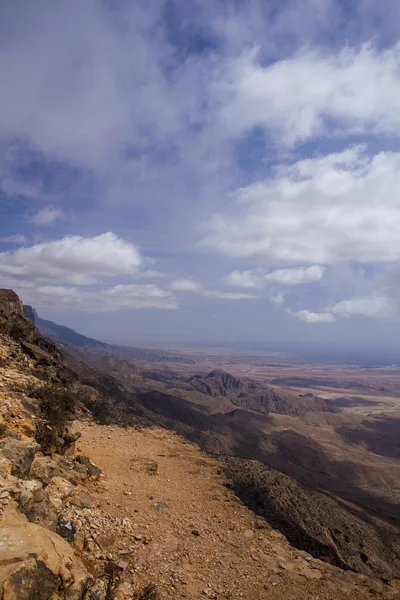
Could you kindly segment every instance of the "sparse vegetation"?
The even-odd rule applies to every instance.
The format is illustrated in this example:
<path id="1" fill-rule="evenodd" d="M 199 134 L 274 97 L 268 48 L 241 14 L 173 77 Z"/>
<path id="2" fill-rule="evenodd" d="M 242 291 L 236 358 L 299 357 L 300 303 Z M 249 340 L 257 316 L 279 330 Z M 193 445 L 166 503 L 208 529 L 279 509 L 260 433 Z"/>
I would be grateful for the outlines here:
<path id="1" fill-rule="evenodd" d="M 149 584 L 134 596 L 136 600 L 160 600 L 160 596 L 155 585 L 153 584 Z"/>
<path id="2" fill-rule="evenodd" d="M 78 399 L 76 393 L 67 388 L 63 388 L 53 384 L 47 384 L 36 388 L 30 392 L 31 397 L 36 398 L 39 402 L 40 417 L 37 422 L 35 438 L 45 453 L 53 451 L 63 445 L 62 437 L 65 433 L 68 422 L 74 414 L 78 404 Z"/>
<path id="3" fill-rule="evenodd" d="M 106 600 L 114 600 L 114 595 L 120 583 L 120 572 L 118 567 L 115 563 L 110 561 L 106 566 L 104 571 L 96 577 L 92 578 L 87 578 L 83 584 L 80 600 L 96 600 L 100 597 Z"/>

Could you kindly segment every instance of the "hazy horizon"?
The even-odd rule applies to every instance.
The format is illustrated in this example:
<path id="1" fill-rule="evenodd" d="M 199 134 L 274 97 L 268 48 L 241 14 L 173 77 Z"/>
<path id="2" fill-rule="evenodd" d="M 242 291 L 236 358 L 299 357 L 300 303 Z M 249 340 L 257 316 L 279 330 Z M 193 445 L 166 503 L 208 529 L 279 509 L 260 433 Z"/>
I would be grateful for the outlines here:
<path id="1" fill-rule="evenodd" d="M 221 355 L 225 352 L 273 355 L 273 354 L 291 357 L 300 360 L 325 363 L 334 362 L 354 364 L 362 366 L 383 366 L 395 364 L 400 364 L 400 349 L 395 345 L 382 347 L 371 344 L 367 346 L 360 344 L 335 344 L 328 340 L 325 344 L 322 340 L 281 341 L 283 339 L 258 341 L 242 341 L 238 339 L 230 342 L 220 340 L 220 342 L 203 339 L 186 338 L 179 340 L 167 337 L 163 339 L 149 336 L 139 337 L 120 337 L 113 335 L 99 335 L 89 327 L 83 323 L 74 326 L 55 317 L 51 318 L 38 313 L 40 317 L 70 328 L 82 335 L 101 341 L 112 344 L 131 346 L 155 347 L 184 352 L 207 350 L 220 351 Z"/>

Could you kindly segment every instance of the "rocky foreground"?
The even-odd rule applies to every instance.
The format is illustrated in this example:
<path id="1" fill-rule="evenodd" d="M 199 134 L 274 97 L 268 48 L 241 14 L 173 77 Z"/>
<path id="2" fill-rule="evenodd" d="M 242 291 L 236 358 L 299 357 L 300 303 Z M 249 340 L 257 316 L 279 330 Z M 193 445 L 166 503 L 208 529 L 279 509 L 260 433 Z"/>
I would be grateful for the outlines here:
<path id="1" fill-rule="evenodd" d="M 118 427 L 97 424 L 90 411 L 90 391 L 66 367 L 56 348 L 39 338 L 32 324 L 23 316 L 18 298 L 10 292 L 2 292 L 0 301 L 0 600 L 78 600 L 209 598 L 219 599 L 332 600 L 380 598 L 399 598 L 398 581 L 380 581 L 336 568 L 290 546 L 286 538 L 244 506 L 232 491 L 220 461 L 210 457 L 175 433 L 155 426 Z"/>

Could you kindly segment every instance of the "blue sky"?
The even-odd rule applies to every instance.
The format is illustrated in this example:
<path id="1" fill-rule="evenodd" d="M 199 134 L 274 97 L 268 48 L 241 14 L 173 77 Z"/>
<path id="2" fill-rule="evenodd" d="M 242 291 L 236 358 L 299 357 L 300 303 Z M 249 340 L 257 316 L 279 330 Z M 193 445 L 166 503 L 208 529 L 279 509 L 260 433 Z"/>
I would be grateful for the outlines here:
<path id="1" fill-rule="evenodd" d="M 126 342 L 239 344 L 310 343 L 394 345 L 399 335 L 400 260 L 400 4 L 394 0 L 372 1 L 295 0 L 151 1 L 90 0 L 69 2 L 10 0 L 0 4 L 0 286 L 13 288 L 43 315 L 97 337 Z"/>

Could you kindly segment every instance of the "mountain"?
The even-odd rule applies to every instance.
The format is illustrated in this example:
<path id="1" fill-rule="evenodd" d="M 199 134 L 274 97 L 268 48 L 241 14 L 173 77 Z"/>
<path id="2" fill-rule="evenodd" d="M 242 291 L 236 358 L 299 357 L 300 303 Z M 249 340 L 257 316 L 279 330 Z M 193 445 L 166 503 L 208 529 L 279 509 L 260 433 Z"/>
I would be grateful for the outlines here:
<path id="1" fill-rule="evenodd" d="M 23 355 L 28 356 L 34 370 L 44 381 L 56 376 L 77 389 L 82 407 L 98 423 L 149 431 L 147 444 L 152 448 L 152 436 L 158 437 L 158 429 L 174 431 L 187 440 L 195 443 L 218 462 L 220 471 L 228 478 L 227 485 L 252 510 L 285 535 L 294 546 L 338 567 L 387 581 L 400 577 L 400 549 L 399 545 L 400 515 L 397 493 L 400 480 L 400 466 L 397 457 L 395 429 L 384 439 L 384 423 L 380 417 L 329 411 L 323 401 L 312 395 L 300 396 L 216 369 L 187 377 L 173 371 L 169 367 L 149 369 L 147 365 L 86 351 L 87 341 L 79 350 L 61 343 L 64 359 L 49 342 L 40 339 L 31 324 L 18 313 L 19 301 L 5 294 L 5 312 L 0 310 L 0 324 L 5 335 L 13 335 Z M 178 457 L 172 443 L 170 451 L 160 450 L 161 456 Z M 196 521 L 196 506 L 192 503 L 190 521 Z M 108 436 L 100 443 L 106 453 Z M 223 411 L 213 409 L 213 402 L 224 407 Z M 202 468 L 200 463 L 193 467 L 193 473 Z M 307 597 L 291 593 L 289 598 Z"/>
<path id="2" fill-rule="evenodd" d="M 205 395 L 213 397 L 224 397 L 229 399 L 233 406 L 266 414 L 270 412 L 296 415 L 310 411 L 319 411 L 334 412 L 323 399 L 310 394 L 306 396 L 299 396 L 281 389 L 277 389 L 244 377 L 239 378 L 219 369 L 210 371 L 206 376 L 194 375 L 185 381 L 191 389 L 198 391 Z"/>
<path id="3" fill-rule="evenodd" d="M 27 305 L 23 305 L 24 314 L 34 322 L 41 335 L 53 341 L 59 342 L 90 353 L 113 356 L 121 359 L 154 362 L 194 362 L 187 358 L 161 349 L 151 349 L 136 347 L 109 344 L 83 335 L 78 333 L 72 329 L 49 320 L 41 319 L 33 308 Z"/>
<path id="4" fill-rule="evenodd" d="M 173 370 L 171 366 L 149 365 L 138 364 L 131 361 L 118 359 L 114 357 L 98 354 L 94 354 L 70 348 L 64 348 L 65 354 L 72 358 L 85 362 L 116 378 L 127 389 L 131 391 L 157 390 L 188 401 L 198 410 L 213 413 L 221 412 L 226 413 L 238 408 L 263 414 L 274 413 L 292 415 L 299 415 L 311 412 L 337 412 L 337 409 L 322 399 L 312 394 L 301 395 L 279 388 L 274 388 L 245 377 L 238 378 L 222 370 L 213 370 L 206 374 L 200 374 L 187 377 Z"/>

